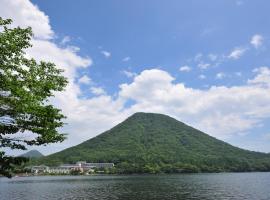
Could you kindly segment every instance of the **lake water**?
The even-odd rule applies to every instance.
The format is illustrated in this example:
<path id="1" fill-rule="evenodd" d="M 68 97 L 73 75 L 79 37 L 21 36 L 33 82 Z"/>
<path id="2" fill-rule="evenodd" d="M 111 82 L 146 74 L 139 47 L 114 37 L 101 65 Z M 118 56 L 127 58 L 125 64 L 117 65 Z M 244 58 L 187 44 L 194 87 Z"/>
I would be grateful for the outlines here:
<path id="1" fill-rule="evenodd" d="M 149 200 L 153 199 L 158 200 L 190 199 L 207 200 L 234 200 L 232 199 L 241 200 L 247 199 L 256 200 L 270 200 L 270 173 L 221 173 L 217 174 L 190 174 L 168 175 L 143 175 L 121 176 L 117 175 L 113 176 L 73 176 L 21 177 L 10 179 L 4 178 L 0 178 L 0 200 L 42 200 L 53 199 L 64 200 L 75 199 L 98 200 Z"/>

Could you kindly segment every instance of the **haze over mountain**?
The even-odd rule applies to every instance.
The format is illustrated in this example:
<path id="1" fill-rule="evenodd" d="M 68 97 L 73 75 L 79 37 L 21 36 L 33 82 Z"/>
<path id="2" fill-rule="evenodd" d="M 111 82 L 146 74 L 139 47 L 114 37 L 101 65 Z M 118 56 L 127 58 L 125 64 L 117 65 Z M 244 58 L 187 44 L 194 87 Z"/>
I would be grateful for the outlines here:
<path id="1" fill-rule="evenodd" d="M 121 173 L 166 172 L 177 172 L 181 171 L 188 172 L 195 172 L 240 171 L 270 171 L 270 158 L 269 154 L 249 151 L 238 148 L 208 135 L 168 116 L 160 114 L 146 113 L 136 113 L 124 121 L 113 128 L 99 135 L 76 146 L 69 148 L 57 153 L 42 158 L 36 162 L 51 165 L 63 163 L 72 163 L 82 160 L 90 162 L 112 162 L 116 164 L 117 171 Z"/>

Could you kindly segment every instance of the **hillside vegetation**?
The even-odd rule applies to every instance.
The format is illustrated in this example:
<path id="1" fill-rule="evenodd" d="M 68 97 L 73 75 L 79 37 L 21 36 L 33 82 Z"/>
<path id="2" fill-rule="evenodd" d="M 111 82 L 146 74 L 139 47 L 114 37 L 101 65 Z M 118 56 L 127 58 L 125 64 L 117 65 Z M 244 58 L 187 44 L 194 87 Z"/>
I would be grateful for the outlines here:
<path id="1" fill-rule="evenodd" d="M 210 172 L 233 171 L 270 171 L 270 155 L 241 149 L 219 140 L 191 127 L 168 116 L 160 114 L 146 113 L 136 113 L 115 127 L 97 136 L 78 145 L 40 159 L 34 163 L 56 165 L 62 163 L 75 163 L 76 161 L 83 160 L 90 162 L 112 162 L 117 165 L 113 172 L 118 173 L 153 173 L 164 172 L 168 173 L 173 172 Z"/>
<path id="2" fill-rule="evenodd" d="M 31 150 L 25 153 L 20 155 L 19 157 L 34 158 L 39 158 L 45 156 L 43 154 L 36 150 Z"/>

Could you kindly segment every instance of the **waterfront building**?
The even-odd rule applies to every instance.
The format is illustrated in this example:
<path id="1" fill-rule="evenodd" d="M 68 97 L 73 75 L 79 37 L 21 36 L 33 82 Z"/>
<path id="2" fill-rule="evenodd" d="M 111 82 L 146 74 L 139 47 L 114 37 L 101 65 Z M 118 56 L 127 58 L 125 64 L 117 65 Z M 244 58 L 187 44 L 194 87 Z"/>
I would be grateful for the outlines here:
<path id="1" fill-rule="evenodd" d="M 31 168 L 31 172 L 35 174 L 42 173 L 48 172 L 46 171 L 50 168 L 49 167 L 45 165 L 41 165 L 39 166 L 34 166 Z"/>
<path id="2" fill-rule="evenodd" d="M 96 169 L 101 169 L 110 168 L 114 167 L 114 163 L 88 163 L 85 161 L 79 161 L 75 164 L 63 164 L 59 166 L 54 167 L 50 167 L 43 165 L 38 166 L 34 166 L 31 168 L 31 172 L 37 174 L 42 173 L 61 174 L 68 174 L 72 172 L 70 171 L 79 171 L 83 173 L 93 172 L 95 168 Z"/>

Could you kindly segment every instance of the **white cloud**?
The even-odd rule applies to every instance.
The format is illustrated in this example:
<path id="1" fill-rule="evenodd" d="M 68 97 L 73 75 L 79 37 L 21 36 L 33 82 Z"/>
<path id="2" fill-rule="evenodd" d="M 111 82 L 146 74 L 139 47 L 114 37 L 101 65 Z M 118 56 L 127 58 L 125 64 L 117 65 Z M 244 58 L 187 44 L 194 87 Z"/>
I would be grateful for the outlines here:
<path id="1" fill-rule="evenodd" d="M 126 57 L 121 60 L 124 62 L 126 62 L 130 60 L 130 57 Z"/>
<path id="2" fill-rule="evenodd" d="M 186 66 L 181 66 L 179 69 L 179 71 L 184 72 L 189 72 L 193 69 L 189 66 L 185 65 Z"/>
<path id="3" fill-rule="evenodd" d="M 206 77 L 204 74 L 200 74 L 198 77 L 200 79 L 202 80 L 207 78 Z"/>
<path id="4" fill-rule="evenodd" d="M 252 46 L 253 45 L 255 48 L 259 48 L 263 43 L 263 38 L 264 40 L 263 36 L 262 36 L 258 34 L 257 34 L 253 36 L 252 37 L 250 42 Z"/>
<path id="5" fill-rule="evenodd" d="M 181 83 L 173 83 L 174 79 L 170 74 L 161 70 L 154 69 L 150 70 L 145 70 L 135 78 L 133 82 L 129 84 L 122 84 L 120 87 L 121 89 L 119 94 L 122 99 L 131 99 L 136 102 L 130 109 L 132 112 L 139 111 L 165 113 L 174 117 L 219 138 L 225 138 L 231 135 L 241 133 L 255 127 L 260 123 L 262 119 L 270 116 L 270 87 L 262 87 L 252 82 L 246 85 L 241 86 L 227 87 L 223 86 L 217 87 L 213 86 L 206 90 L 195 89 L 186 87 Z M 260 76 L 261 70 L 255 78 Z"/>
<path id="6" fill-rule="evenodd" d="M 111 53 L 107 51 L 101 51 L 102 54 L 107 58 L 111 57 Z"/>
<path id="7" fill-rule="evenodd" d="M 236 60 L 240 58 L 242 56 L 243 56 L 247 49 L 245 48 L 237 47 L 239 48 L 236 48 L 232 51 L 228 57 L 228 58 Z"/>
<path id="8" fill-rule="evenodd" d="M 85 84 L 90 84 L 92 82 L 91 78 L 90 78 L 86 75 L 83 76 L 78 79 L 78 83 Z"/>
<path id="9" fill-rule="evenodd" d="M 198 67 L 203 70 L 208 69 L 211 65 L 208 63 L 204 63 L 202 62 L 198 64 Z"/>
<path id="10" fill-rule="evenodd" d="M 63 45 L 71 41 L 71 38 L 68 36 L 66 36 L 62 39 L 61 44 Z"/>
<path id="11" fill-rule="evenodd" d="M 51 39 L 54 35 L 54 33 L 49 23 L 49 17 L 39 10 L 37 6 L 32 4 L 29 0 L 0 0 L 0 9 L 1 17 L 4 18 L 10 18 L 14 21 L 13 25 L 16 26 L 26 27 L 31 26 L 34 34 L 36 38 L 41 39 Z"/>
<path id="12" fill-rule="evenodd" d="M 78 55 L 76 51 L 76 49 L 68 47 L 66 48 L 61 48 L 56 44 L 50 41 L 46 40 L 32 40 L 33 47 L 27 50 L 26 52 L 28 57 L 32 57 L 39 61 L 42 60 L 54 62 L 57 66 L 65 70 L 64 75 L 69 77 L 71 81 L 76 75 L 76 70 L 79 68 L 86 68 L 92 64 L 92 60 L 89 58 L 84 58 Z"/>
<path id="13" fill-rule="evenodd" d="M 226 77 L 226 74 L 222 72 L 220 72 L 216 74 L 216 79 L 222 79 Z"/>
<path id="14" fill-rule="evenodd" d="M 90 89 L 92 93 L 99 96 L 100 95 L 105 95 L 106 93 L 104 89 L 100 87 L 91 87 Z"/>
<path id="15" fill-rule="evenodd" d="M 164 71 L 156 69 L 151 69 L 153 70 L 145 70 L 140 74 L 134 78 L 134 81 L 130 84 L 124 84 L 120 85 L 121 90 L 120 92 L 120 96 L 126 98 L 131 98 L 137 101 L 142 101 L 149 98 L 156 96 L 151 94 L 156 92 L 154 89 L 158 86 L 162 86 L 162 88 L 166 88 L 169 84 L 174 78 Z M 137 94 L 140 98 L 135 97 Z M 143 86 L 145 88 L 142 90 Z"/>
<path id="16" fill-rule="evenodd" d="M 124 70 L 121 72 L 129 78 L 135 77 L 137 74 L 134 72 L 129 71 L 125 70 Z"/>
<path id="17" fill-rule="evenodd" d="M 252 84 L 256 84 L 262 86 L 266 86 L 270 87 L 270 68 L 269 68 L 265 66 L 257 68 L 256 68 L 252 71 L 255 73 L 257 73 L 257 75 L 254 79 L 250 80 L 248 80 L 248 83 Z"/>

